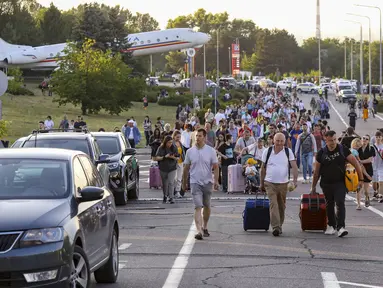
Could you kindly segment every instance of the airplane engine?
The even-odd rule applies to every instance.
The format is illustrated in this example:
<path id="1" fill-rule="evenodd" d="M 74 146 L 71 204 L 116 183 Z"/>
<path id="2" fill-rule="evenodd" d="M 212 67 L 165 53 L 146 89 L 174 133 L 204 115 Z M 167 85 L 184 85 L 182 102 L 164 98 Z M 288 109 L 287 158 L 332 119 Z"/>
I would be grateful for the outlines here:
<path id="1" fill-rule="evenodd" d="M 28 51 L 24 51 L 22 52 L 15 52 L 10 54 L 5 57 L 4 61 L 8 64 L 18 65 L 23 64 L 37 63 L 45 59 L 45 58 L 40 55 L 38 55 L 35 50 L 33 53 L 28 53 Z"/>
<path id="2" fill-rule="evenodd" d="M 191 48 L 187 49 L 187 55 L 190 57 L 194 57 L 196 53 L 196 52 L 194 48 Z"/>

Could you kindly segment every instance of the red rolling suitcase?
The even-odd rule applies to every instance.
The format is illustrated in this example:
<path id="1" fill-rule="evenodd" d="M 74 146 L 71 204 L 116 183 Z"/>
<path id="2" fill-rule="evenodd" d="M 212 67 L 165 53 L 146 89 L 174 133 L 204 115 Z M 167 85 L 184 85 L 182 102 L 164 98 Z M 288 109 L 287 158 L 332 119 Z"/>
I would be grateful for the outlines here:
<path id="1" fill-rule="evenodd" d="M 160 175 L 160 171 L 158 166 L 151 166 L 149 172 L 149 188 L 155 188 L 157 189 L 162 188 L 162 180 Z"/>
<path id="2" fill-rule="evenodd" d="M 299 213 L 301 224 L 301 228 L 303 231 L 308 230 L 321 230 L 325 231 L 327 227 L 327 223 L 326 204 L 324 194 L 316 194 L 303 194 L 301 197 L 300 213 Z"/>

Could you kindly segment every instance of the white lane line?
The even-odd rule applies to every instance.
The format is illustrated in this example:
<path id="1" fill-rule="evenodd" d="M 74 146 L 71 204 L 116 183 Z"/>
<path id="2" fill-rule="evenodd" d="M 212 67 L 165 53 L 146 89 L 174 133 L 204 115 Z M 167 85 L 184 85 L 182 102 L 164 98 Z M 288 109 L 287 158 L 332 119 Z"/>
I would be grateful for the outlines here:
<path id="1" fill-rule="evenodd" d="M 341 288 L 341 286 L 340 286 L 337 278 L 335 274 L 336 273 L 326 272 L 321 272 L 321 274 L 323 282 L 324 288 Z"/>
<path id="2" fill-rule="evenodd" d="M 382 286 L 377 286 L 364 284 L 349 282 L 339 281 L 338 283 L 340 284 L 353 286 L 354 287 L 359 287 L 374 288 L 383 288 Z"/>
<path id="3" fill-rule="evenodd" d="M 335 107 L 331 101 L 329 99 L 328 101 L 333 109 L 336 113 L 342 122 L 346 127 L 347 128 L 349 127 L 339 112 Z"/>
<path id="4" fill-rule="evenodd" d="M 383 118 L 381 117 L 377 114 L 374 115 L 379 119 L 383 121 Z"/>
<path id="5" fill-rule="evenodd" d="M 383 212 L 371 206 L 365 208 L 367 209 L 378 215 L 383 218 Z M 355 203 L 357 204 L 357 199 L 354 197 L 347 195 L 346 194 L 346 199 L 351 200 Z M 361 205 L 365 205 L 365 203 L 361 201 L 360 200 Z"/>
<path id="6" fill-rule="evenodd" d="M 196 232 L 196 227 L 193 219 L 193 222 L 191 226 L 187 237 L 170 271 L 163 287 L 164 288 L 178 288 L 181 281 L 191 253 L 193 249 L 195 242 L 196 241 L 194 237 Z"/>
<path id="7" fill-rule="evenodd" d="M 120 260 L 119 262 L 119 266 L 118 269 L 121 270 L 127 267 L 128 262 L 124 260 Z"/>
<path id="8" fill-rule="evenodd" d="M 227 200 L 240 200 L 255 199 L 256 195 L 254 194 L 250 194 L 252 195 L 248 195 L 241 197 L 237 196 L 229 197 L 212 197 L 211 199 L 212 201 Z M 158 198 L 152 197 L 154 198 L 140 198 L 138 201 L 148 202 L 153 201 L 161 201 L 164 199 L 162 198 Z M 184 198 L 176 199 L 175 198 L 176 203 L 178 200 L 186 201 L 190 201 L 193 199 L 190 197 L 182 197 Z M 286 200 L 291 200 L 300 201 L 301 199 L 301 197 L 286 197 Z M 257 197 L 258 199 L 262 199 L 263 197 L 262 195 L 258 195 Z M 354 200 L 352 199 L 347 199 L 345 200 L 354 202 Z M 241 194 L 241 192 L 240 192 L 232 194 L 232 195 L 239 194 Z"/>
<path id="9" fill-rule="evenodd" d="M 124 243 L 120 245 L 118 249 L 120 250 L 118 251 L 122 251 L 127 249 L 133 244 L 131 243 Z"/>

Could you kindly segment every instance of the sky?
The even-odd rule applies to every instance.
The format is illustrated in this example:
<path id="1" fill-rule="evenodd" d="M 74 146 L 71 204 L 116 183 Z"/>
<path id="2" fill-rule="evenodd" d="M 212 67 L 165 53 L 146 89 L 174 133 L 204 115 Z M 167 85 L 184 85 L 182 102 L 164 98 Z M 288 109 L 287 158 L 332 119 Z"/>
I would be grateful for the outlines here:
<path id="1" fill-rule="evenodd" d="M 209 13 L 219 13 L 227 11 L 232 19 L 237 18 L 253 20 L 258 27 L 271 29 L 274 28 L 285 29 L 295 35 L 296 39 L 301 43 L 303 39 L 315 36 L 316 28 L 316 0 L 262 0 L 240 1 L 241 2 L 226 0 L 193 0 L 189 1 L 169 0 L 164 1 L 152 0 L 139 1 L 105 0 L 98 1 L 90 0 L 39 0 L 37 1 L 47 7 L 52 1 L 59 9 L 66 10 L 83 3 L 95 2 L 104 3 L 113 6 L 118 4 L 128 9 L 133 12 L 148 13 L 158 21 L 161 29 L 165 29 L 168 19 L 173 19 L 180 15 L 186 15 L 191 14 L 200 8 L 204 8 Z M 348 37 L 360 39 L 359 25 L 347 22 L 344 20 L 358 21 L 363 23 L 363 38 L 368 41 L 368 19 L 364 18 L 346 15 L 346 13 L 362 14 L 370 17 L 371 21 L 372 40 L 379 40 L 379 11 L 376 9 L 357 7 L 353 4 L 360 4 L 380 7 L 383 13 L 383 0 L 320 0 L 321 4 L 321 32 L 322 38 L 332 37 L 341 38 Z M 243 4 L 247 2 L 252 4 Z"/>

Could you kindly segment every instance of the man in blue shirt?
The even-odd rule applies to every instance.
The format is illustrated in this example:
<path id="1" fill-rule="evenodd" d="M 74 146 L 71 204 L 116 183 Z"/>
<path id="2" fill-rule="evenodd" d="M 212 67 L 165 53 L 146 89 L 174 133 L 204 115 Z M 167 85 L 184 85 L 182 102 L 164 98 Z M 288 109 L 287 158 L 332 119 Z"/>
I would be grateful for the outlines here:
<path id="1" fill-rule="evenodd" d="M 297 142 L 298 137 L 303 131 L 301 128 L 300 123 L 297 122 L 293 128 L 290 132 L 290 137 L 291 141 L 292 151 L 295 151 L 295 147 Z M 296 156 L 297 160 L 297 165 L 299 169 L 300 165 L 300 150 L 299 148 L 298 153 Z"/>
<path id="2" fill-rule="evenodd" d="M 140 132 L 138 128 L 134 126 L 134 122 L 133 120 L 129 120 L 128 122 L 128 126 L 126 128 L 124 133 L 127 140 L 129 141 L 131 148 L 135 148 L 138 143 L 140 142 L 141 136 Z"/>

